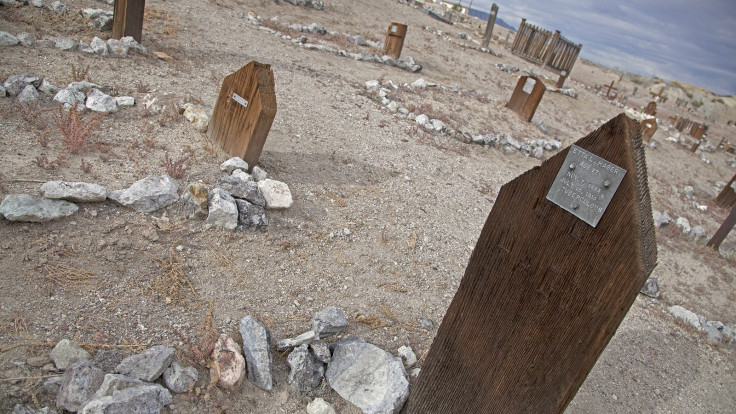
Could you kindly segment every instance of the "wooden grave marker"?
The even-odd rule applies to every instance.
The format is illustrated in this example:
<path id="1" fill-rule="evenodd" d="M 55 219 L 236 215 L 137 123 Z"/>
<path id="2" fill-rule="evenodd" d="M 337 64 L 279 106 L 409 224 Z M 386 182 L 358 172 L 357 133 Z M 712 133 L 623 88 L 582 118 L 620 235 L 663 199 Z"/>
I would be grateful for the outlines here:
<path id="1" fill-rule="evenodd" d="M 723 208 L 731 208 L 736 206 L 736 174 L 724 187 L 715 200 L 716 205 Z"/>
<path id="2" fill-rule="evenodd" d="M 644 113 L 652 116 L 656 116 L 656 111 L 657 107 L 656 102 L 652 101 L 650 101 L 647 105 L 644 111 Z"/>
<path id="3" fill-rule="evenodd" d="M 408 29 L 407 25 L 392 22 L 389 27 L 385 41 L 384 53 L 394 59 L 399 59 L 402 50 L 405 37 Z"/>
<path id="4" fill-rule="evenodd" d="M 664 85 L 656 95 L 655 93 L 650 91 L 650 95 L 652 95 L 656 103 L 660 101 L 663 102 L 666 102 L 667 98 L 663 97 L 663 93 L 665 89 Z"/>
<path id="5" fill-rule="evenodd" d="M 699 140 L 703 138 L 705 133 L 708 129 L 702 124 L 697 124 L 693 129 L 691 133 L 691 136 Z"/>
<path id="6" fill-rule="evenodd" d="M 229 155 L 240 157 L 247 162 L 250 168 L 257 165 L 264 145 L 277 111 L 273 72 L 268 64 L 263 64 L 253 61 L 227 77 L 223 81 L 219 95 L 215 105 L 207 133 L 208 137 L 219 144 Z"/>
<path id="7" fill-rule="evenodd" d="M 491 39 L 493 30 L 499 7 L 496 3 L 493 3 L 491 9 L 484 36 L 484 39 L 482 44 L 483 48 L 488 48 Z M 508 33 L 507 38 L 508 40 Z"/>
<path id="8" fill-rule="evenodd" d="M 641 126 L 642 140 L 645 142 L 649 142 L 656 131 L 658 127 L 657 123 L 656 118 L 651 118 L 641 122 Z"/>
<path id="9" fill-rule="evenodd" d="M 617 90 L 618 89 L 613 86 L 615 82 L 616 81 L 612 81 L 610 85 L 607 85 L 608 90 L 607 91 L 605 95 L 607 97 L 609 97 L 612 90 L 617 91 Z"/>
<path id="10" fill-rule="evenodd" d="M 647 178 L 645 155 L 638 122 L 621 114 L 575 144 L 503 186 L 486 221 L 463 278 L 434 340 L 403 412 L 413 414 L 452 413 L 563 413 L 617 329 L 656 264 L 656 245 Z"/>
<path id="11" fill-rule="evenodd" d="M 521 76 L 509 101 L 507 107 L 518 114 L 521 118 L 530 123 L 538 106 L 546 90 L 546 87 L 542 80 L 536 77 L 526 76 Z"/>
<path id="12" fill-rule="evenodd" d="M 132 36 L 138 43 L 141 43 L 145 4 L 145 0 L 114 0 L 114 10 L 112 34 L 112 38 L 117 39 L 128 36 Z"/>
<path id="13" fill-rule="evenodd" d="M 707 246 L 718 250 L 720 246 L 723 241 L 728 235 L 732 229 L 736 226 L 736 206 L 735 204 L 729 215 L 721 226 L 707 243 Z"/>

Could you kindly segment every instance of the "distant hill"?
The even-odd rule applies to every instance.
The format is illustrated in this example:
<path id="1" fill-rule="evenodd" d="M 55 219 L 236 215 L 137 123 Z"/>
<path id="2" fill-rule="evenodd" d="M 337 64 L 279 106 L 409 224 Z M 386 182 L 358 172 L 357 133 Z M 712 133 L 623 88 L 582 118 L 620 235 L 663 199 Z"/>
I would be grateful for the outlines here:
<path id="1" fill-rule="evenodd" d="M 482 20 L 487 21 L 490 16 L 490 11 L 482 11 L 475 9 L 469 9 L 469 15 L 480 18 Z M 502 19 L 497 16 L 495 24 L 513 31 L 516 31 L 518 27 L 511 26 Z"/>

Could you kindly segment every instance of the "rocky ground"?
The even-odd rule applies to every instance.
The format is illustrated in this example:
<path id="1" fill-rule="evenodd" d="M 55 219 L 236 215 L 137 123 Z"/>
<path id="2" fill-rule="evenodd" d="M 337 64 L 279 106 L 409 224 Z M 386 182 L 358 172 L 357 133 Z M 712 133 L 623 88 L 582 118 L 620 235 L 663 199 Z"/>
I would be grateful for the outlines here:
<path id="1" fill-rule="evenodd" d="M 327 0 L 322 10 L 269 0 L 148 1 L 142 41 L 147 52 L 117 57 L 56 48 L 60 36 L 91 44 L 95 35 L 105 41 L 112 33 L 98 29 L 79 12 L 84 8 L 113 8 L 92 0 L 65 1 L 67 13 L 22 4 L 0 6 L 0 32 L 28 33 L 34 44 L 1 47 L 0 81 L 14 75 L 36 76 L 59 88 L 81 79 L 97 84 L 109 96 L 135 98 L 136 105 L 102 116 L 89 137 L 89 147 L 75 154 L 64 144 L 57 125 L 62 113 L 50 94 L 41 92 L 36 105 L 20 106 L 16 97 L 0 98 L 0 194 L 40 194 L 40 185 L 51 180 L 84 181 L 121 191 L 142 178 L 167 173 L 166 159 L 183 167 L 178 191 L 199 180 L 211 189 L 223 175 L 218 166 L 229 157 L 179 113 L 187 102 L 211 115 L 223 78 L 253 60 L 272 65 L 279 109 L 258 165 L 273 179 L 288 184 L 294 201 L 289 209 L 267 210 L 267 229 L 227 230 L 188 216 L 181 202 L 150 213 L 139 213 L 112 201 L 79 204 L 79 211 L 66 218 L 44 223 L 0 222 L 0 411 L 10 412 L 16 403 L 55 407 L 54 396 L 42 390 L 43 377 L 60 374 L 45 364 L 52 348 L 62 339 L 71 339 L 93 355 L 114 349 L 125 357 L 157 344 L 176 348 L 181 362 L 196 366 L 190 351 L 213 333 L 227 333 L 240 342 L 239 321 L 248 314 L 265 323 L 275 341 L 304 333 L 315 313 L 334 305 L 346 313 L 350 326 L 332 340 L 355 335 L 395 355 L 401 346 L 410 346 L 422 360 L 454 294 L 481 229 L 502 185 L 557 152 L 545 149 L 538 160 L 511 145 L 480 145 L 472 142 L 475 135 L 511 136 L 519 145 L 558 141 L 566 147 L 624 110 L 595 93 L 595 86 L 617 81 L 620 73 L 578 60 L 566 84 L 577 96 L 546 92 L 531 124 L 504 107 L 523 69 L 557 80 L 556 76 L 510 54 L 497 40 L 490 44 L 495 54 L 461 46 L 482 38 L 479 22 L 449 26 L 396 1 Z M 673 317 L 667 309 L 675 304 L 730 327 L 736 324 L 734 301 L 736 233 L 726 238 L 722 255 L 691 239 L 673 222 L 681 216 L 711 237 L 728 214 L 711 200 L 736 172 L 733 156 L 719 151 L 691 153 L 692 138 L 669 128 L 671 115 L 691 116 L 670 100 L 658 106 L 659 127 L 646 154 L 653 209 L 671 215 L 673 223 L 657 231 L 659 263 L 651 275 L 659 279 L 659 298 L 639 297 L 567 411 L 571 413 L 690 412 L 713 413 L 736 412 L 736 361 L 732 342 L 713 343 L 703 331 Z M 262 391 L 247 380 L 234 392 L 207 387 L 209 376 L 203 365 L 194 392 L 174 395 L 168 412 L 303 412 L 314 397 L 322 397 L 342 413 L 360 412 L 323 382 L 315 390 L 300 394 L 289 388 L 287 352 L 274 352 L 274 391 Z M 381 42 L 391 21 L 409 24 L 402 56 L 423 67 L 418 74 L 393 65 L 341 56 L 337 52 L 373 54 L 377 48 L 352 44 L 344 34 Z M 631 108 L 640 109 L 651 99 L 638 77 L 624 76 L 618 86 Z M 733 128 L 712 121 L 707 140 L 714 145 L 733 136 Z M 420 125 L 402 110 L 443 122 L 445 131 Z M 336 34 L 302 31 L 288 26 L 314 24 Z M 522 69 L 514 74 L 497 69 L 498 63 Z M 386 92 L 365 85 L 376 79 Z M 80 118 L 87 123 L 95 116 L 87 110 Z M 429 86 L 409 87 L 422 77 Z"/>

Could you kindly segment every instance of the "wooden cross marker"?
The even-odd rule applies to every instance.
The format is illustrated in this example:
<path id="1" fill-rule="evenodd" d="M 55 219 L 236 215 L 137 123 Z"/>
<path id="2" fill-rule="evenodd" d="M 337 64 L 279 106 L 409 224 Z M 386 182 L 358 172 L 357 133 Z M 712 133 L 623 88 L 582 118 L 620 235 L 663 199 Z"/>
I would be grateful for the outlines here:
<path id="1" fill-rule="evenodd" d="M 389 27 L 385 41 L 384 53 L 394 59 L 399 59 L 402 50 L 405 37 L 408 29 L 407 25 L 392 22 Z"/>
<path id="2" fill-rule="evenodd" d="M 113 25 L 112 34 L 112 38 L 117 39 L 128 36 L 132 36 L 139 44 L 141 42 L 145 4 L 145 0 L 114 0 L 114 7 Z"/>
<path id="3" fill-rule="evenodd" d="M 607 86 L 608 89 L 606 93 L 606 96 L 609 96 L 612 89 L 616 90 L 614 89 L 617 89 L 613 87 L 614 83 L 614 81 L 612 81 L 610 85 Z"/>
<path id="4" fill-rule="evenodd" d="M 509 109 L 517 113 L 523 119 L 530 122 L 546 90 L 546 87 L 542 80 L 536 77 L 526 76 L 522 76 L 519 80 L 512 95 L 507 105 Z"/>
<path id="5" fill-rule="evenodd" d="M 729 215 L 721 226 L 716 232 L 712 238 L 708 241 L 707 246 L 719 250 L 720 245 L 730 232 L 736 225 L 736 204 L 732 209 Z"/>
<path id="6" fill-rule="evenodd" d="M 250 168 L 257 164 L 277 110 L 273 73 L 268 65 L 255 62 L 250 63 L 224 79 L 212 116 L 207 133 L 208 137 L 219 144 L 229 155 L 240 157 L 247 162 Z"/>
<path id="7" fill-rule="evenodd" d="M 660 101 L 665 102 L 667 98 L 664 98 L 662 95 L 665 89 L 664 85 L 660 90 L 658 94 L 652 93 L 654 92 L 649 92 L 651 96 L 652 95 L 654 97 L 655 101 Z"/>
<path id="8" fill-rule="evenodd" d="M 722 190 L 716 198 L 715 203 L 719 206 L 725 208 L 731 208 L 736 206 L 736 188 L 736 174 L 727 184 Z"/>
<path id="9" fill-rule="evenodd" d="M 452 413 L 563 413 L 613 335 L 655 266 L 656 244 L 649 194 L 644 149 L 637 122 L 621 114 L 570 147 L 503 186 L 484 226 L 461 283 L 439 329 L 404 411 L 413 414 Z M 593 225 L 583 218 L 594 212 L 600 220 Z M 557 204 L 566 197 L 571 203 Z"/>

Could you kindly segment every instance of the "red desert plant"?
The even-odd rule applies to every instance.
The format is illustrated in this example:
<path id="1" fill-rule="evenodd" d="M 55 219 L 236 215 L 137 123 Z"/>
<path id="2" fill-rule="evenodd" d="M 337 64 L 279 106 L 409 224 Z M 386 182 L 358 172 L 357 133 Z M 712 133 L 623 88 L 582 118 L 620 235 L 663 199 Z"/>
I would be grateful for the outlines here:
<path id="1" fill-rule="evenodd" d="M 60 104 L 57 114 L 54 116 L 56 125 L 62 137 L 62 141 L 71 154 L 77 154 L 87 149 L 89 144 L 88 140 L 105 115 L 105 113 L 94 115 L 84 121 L 77 110 L 77 102 L 73 107 L 67 111 Z"/>

